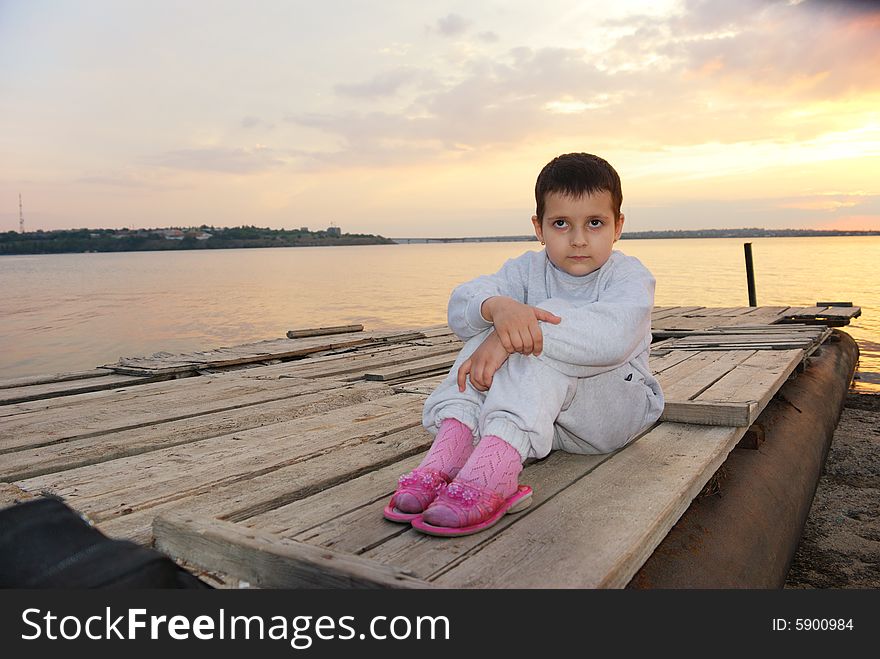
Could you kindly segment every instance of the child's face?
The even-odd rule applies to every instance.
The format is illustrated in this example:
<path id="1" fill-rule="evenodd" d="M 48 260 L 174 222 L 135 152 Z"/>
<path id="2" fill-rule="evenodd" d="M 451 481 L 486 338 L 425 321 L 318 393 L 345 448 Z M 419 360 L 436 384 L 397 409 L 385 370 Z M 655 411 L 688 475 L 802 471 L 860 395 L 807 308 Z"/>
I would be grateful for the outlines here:
<path id="1" fill-rule="evenodd" d="M 600 268 L 609 259 L 614 244 L 620 237 L 624 221 L 623 213 L 615 218 L 610 191 L 601 191 L 595 194 L 573 197 L 557 193 L 550 193 L 545 198 L 545 210 L 543 220 L 534 215 L 532 219 L 537 237 L 546 243 L 546 253 L 553 264 L 570 275 L 583 276 Z"/>

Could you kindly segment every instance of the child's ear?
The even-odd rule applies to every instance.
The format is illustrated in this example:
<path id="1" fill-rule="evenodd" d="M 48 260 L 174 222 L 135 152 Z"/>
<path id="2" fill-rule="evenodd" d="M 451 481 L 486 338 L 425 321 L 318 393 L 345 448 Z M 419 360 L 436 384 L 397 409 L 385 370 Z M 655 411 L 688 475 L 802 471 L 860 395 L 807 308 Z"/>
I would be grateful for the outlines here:
<path id="1" fill-rule="evenodd" d="M 540 219 L 535 215 L 531 217 L 535 233 L 539 241 L 543 241 L 542 227 L 542 223 Z"/>
<path id="2" fill-rule="evenodd" d="M 615 224 L 615 233 L 614 242 L 618 241 L 621 235 L 625 219 L 624 214 L 620 213 L 618 218 Z"/>

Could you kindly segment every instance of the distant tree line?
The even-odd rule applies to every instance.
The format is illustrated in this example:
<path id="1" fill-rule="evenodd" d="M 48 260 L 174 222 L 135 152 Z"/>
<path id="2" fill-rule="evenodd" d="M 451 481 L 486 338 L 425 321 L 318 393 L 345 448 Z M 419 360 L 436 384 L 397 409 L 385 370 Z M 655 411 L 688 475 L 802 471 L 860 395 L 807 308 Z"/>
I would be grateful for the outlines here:
<path id="1" fill-rule="evenodd" d="M 14 231 L 0 233 L 0 254 L 31 254 L 144 251 L 163 250 L 283 247 L 382 244 L 394 244 L 392 240 L 377 235 L 343 233 L 339 235 L 324 230 L 314 231 L 300 229 L 280 230 L 252 226 L 228 227 L 203 226 L 184 229 L 86 229 L 39 231 L 21 233 Z"/>
<path id="2" fill-rule="evenodd" d="M 624 231 L 620 238 L 640 239 L 679 238 L 732 238 L 783 237 L 808 237 L 853 235 L 857 236 L 880 235 L 880 231 L 842 230 L 785 229 L 742 228 L 740 229 L 713 229 L 691 230 L 641 231 Z"/>

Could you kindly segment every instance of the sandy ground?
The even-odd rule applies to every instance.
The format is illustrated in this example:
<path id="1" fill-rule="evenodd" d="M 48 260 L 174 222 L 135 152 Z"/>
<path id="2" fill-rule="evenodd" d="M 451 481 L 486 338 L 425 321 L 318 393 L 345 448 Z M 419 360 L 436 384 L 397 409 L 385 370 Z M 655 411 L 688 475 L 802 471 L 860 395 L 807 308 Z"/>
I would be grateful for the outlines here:
<path id="1" fill-rule="evenodd" d="M 866 394 L 850 393 L 835 433 L 803 534 L 786 582 L 786 588 L 880 588 L 880 394 Z"/>

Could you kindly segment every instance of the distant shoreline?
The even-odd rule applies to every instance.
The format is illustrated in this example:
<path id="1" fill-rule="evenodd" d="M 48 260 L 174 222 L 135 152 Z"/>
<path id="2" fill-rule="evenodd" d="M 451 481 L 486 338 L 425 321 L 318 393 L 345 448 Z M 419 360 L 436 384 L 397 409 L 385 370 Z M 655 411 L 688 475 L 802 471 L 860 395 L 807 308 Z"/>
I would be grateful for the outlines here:
<path id="1" fill-rule="evenodd" d="M 325 230 L 311 231 L 307 228 L 280 230 L 252 226 L 234 227 L 210 227 L 204 225 L 198 228 L 130 229 L 85 229 L 0 233 L 0 255 L 30 255 L 72 253 L 88 253 L 199 250 L 280 247 L 337 246 L 379 244 L 393 244 L 392 240 L 378 235 L 342 233 L 338 227 L 331 227 Z"/>
<path id="2" fill-rule="evenodd" d="M 749 238 L 782 237 L 821 237 L 844 236 L 880 236 L 880 231 L 813 230 L 801 229 L 770 229 L 748 228 L 742 229 L 669 230 L 665 231 L 636 231 L 623 233 L 620 239 L 678 239 L 701 238 Z M 424 243 L 496 242 L 525 242 L 538 240 L 534 235 L 509 236 L 459 237 L 445 238 L 391 238 L 397 244 Z"/>
<path id="3" fill-rule="evenodd" d="M 425 238 L 387 238 L 380 235 L 331 233 L 325 231 L 291 230 L 277 230 L 248 227 L 221 229 L 205 227 L 212 233 L 163 229 L 130 231 L 126 230 L 89 229 L 28 232 L 24 234 L 13 232 L 0 233 L 0 255 L 40 255 L 44 254 L 189 250 L 283 247 L 340 246 L 391 244 L 518 242 L 537 242 L 535 235 Z M 862 231 L 746 228 L 742 229 L 715 229 L 623 232 L 621 239 L 760 238 L 796 237 L 879 236 L 880 231 Z M 168 237 L 170 231 L 177 231 L 181 236 Z"/>

